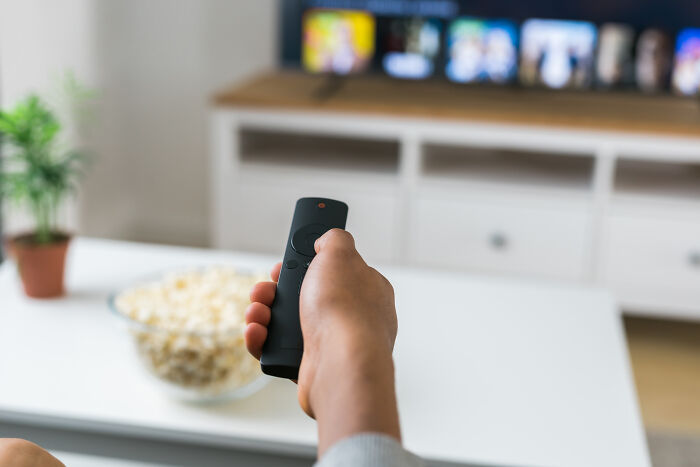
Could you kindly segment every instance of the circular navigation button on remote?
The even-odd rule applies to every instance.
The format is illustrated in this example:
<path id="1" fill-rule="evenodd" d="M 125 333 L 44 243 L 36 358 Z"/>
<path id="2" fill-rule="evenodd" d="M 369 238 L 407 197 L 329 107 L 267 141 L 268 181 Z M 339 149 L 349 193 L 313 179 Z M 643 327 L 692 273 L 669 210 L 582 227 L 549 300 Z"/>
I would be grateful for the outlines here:
<path id="1" fill-rule="evenodd" d="M 309 244 L 313 246 L 315 245 L 315 241 L 322 236 L 318 233 L 311 233 L 307 235 L 305 240 L 306 244 Z"/>
<path id="2" fill-rule="evenodd" d="M 300 228 L 293 234 L 291 242 L 293 248 L 296 252 L 305 256 L 311 257 L 315 256 L 314 242 L 330 229 L 322 224 L 309 224 Z"/>

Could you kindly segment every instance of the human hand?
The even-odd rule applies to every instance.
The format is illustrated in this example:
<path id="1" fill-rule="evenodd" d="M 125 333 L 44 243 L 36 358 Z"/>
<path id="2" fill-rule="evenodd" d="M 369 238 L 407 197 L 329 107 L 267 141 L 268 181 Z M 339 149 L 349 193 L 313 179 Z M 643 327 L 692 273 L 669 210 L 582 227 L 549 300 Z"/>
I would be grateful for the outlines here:
<path id="1" fill-rule="evenodd" d="M 0 440 L 0 465 L 4 467 L 64 467 L 66 466 L 38 445 L 22 439 L 5 438 Z"/>
<path id="2" fill-rule="evenodd" d="M 300 320 L 304 343 L 304 351 L 299 373 L 298 401 L 306 413 L 317 418 L 319 425 L 319 447 L 320 453 L 333 439 L 364 431 L 378 431 L 400 438 L 394 389 L 392 352 L 397 330 L 397 323 L 392 286 L 381 274 L 366 264 L 355 248 L 352 236 L 343 230 L 333 229 L 317 240 L 315 246 L 317 254 L 311 263 L 305 277 L 300 296 Z M 260 357 L 265 340 L 281 264 L 277 264 L 272 271 L 273 282 L 258 283 L 251 292 L 251 303 L 246 312 L 246 342 L 248 349 L 256 358 Z"/>

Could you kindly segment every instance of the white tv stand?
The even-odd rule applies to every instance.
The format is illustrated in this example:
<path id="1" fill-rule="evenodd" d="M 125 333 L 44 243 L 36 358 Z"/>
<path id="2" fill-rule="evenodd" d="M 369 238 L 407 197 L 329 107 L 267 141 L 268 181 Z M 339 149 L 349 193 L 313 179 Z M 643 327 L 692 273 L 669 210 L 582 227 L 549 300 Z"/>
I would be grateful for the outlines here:
<path id="1" fill-rule="evenodd" d="M 568 94 L 468 89 L 445 84 L 392 82 L 377 78 L 360 78 L 324 102 L 310 98 L 320 78 L 291 73 L 273 73 L 217 96 L 212 121 L 212 243 L 214 247 L 282 254 L 295 199 L 302 196 L 324 196 L 345 200 L 350 206 L 348 229 L 355 235 L 358 248 L 370 261 L 528 276 L 602 284 L 611 287 L 626 312 L 700 319 L 700 110 L 689 100 L 616 95 Z"/>

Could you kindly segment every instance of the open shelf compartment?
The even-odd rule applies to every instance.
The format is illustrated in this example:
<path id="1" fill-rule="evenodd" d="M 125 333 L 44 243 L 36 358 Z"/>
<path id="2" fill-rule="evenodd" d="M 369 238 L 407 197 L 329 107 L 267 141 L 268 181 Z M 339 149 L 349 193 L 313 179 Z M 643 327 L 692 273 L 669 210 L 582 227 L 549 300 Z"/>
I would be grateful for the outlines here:
<path id="1" fill-rule="evenodd" d="M 422 175 L 431 180 L 450 180 L 484 184 L 495 184 L 520 188 L 553 189 L 585 193 L 592 189 L 593 168 L 595 160 L 593 155 L 539 152 L 485 147 L 447 145 L 430 143 L 423 146 Z"/>
<path id="2" fill-rule="evenodd" d="M 244 128 L 239 129 L 238 135 L 240 163 L 247 165 L 274 166 L 292 168 L 348 171 L 398 175 L 400 145 L 397 140 L 384 140 L 335 135 Z"/>
<path id="3" fill-rule="evenodd" d="M 613 195 L 654 198 L 670 200 L 693 201 L 700 202 L 700 162 L 682 162 L 639 160 L 631 158 L 620 157 L 616 163 Z"/>

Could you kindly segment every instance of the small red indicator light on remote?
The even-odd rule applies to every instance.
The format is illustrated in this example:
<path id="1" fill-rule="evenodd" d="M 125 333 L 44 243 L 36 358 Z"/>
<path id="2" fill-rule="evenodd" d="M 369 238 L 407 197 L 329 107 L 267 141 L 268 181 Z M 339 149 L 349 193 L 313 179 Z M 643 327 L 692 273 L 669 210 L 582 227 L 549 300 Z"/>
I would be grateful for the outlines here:
<path id="1" fill-rule="evenodd" d="M 321 202 L 317 204 L 317 207 L 320 208 L 325 208 L 326 206 L 326 204 L 322 202 Z"/>

